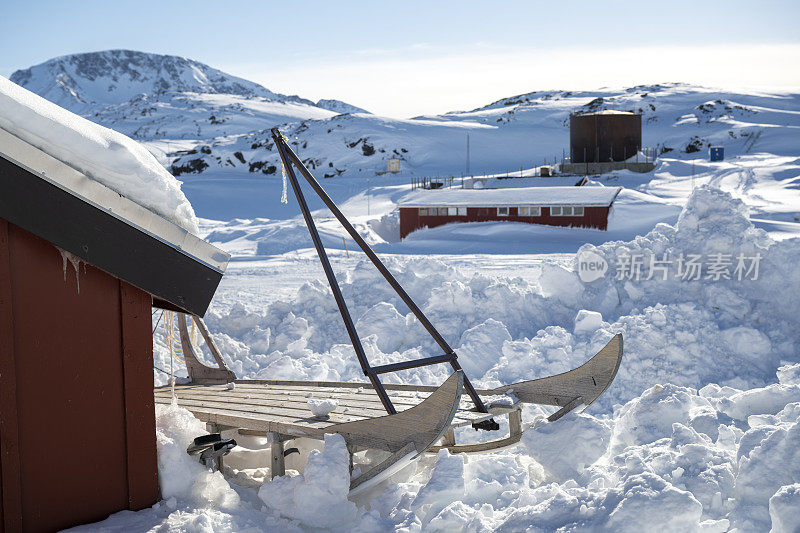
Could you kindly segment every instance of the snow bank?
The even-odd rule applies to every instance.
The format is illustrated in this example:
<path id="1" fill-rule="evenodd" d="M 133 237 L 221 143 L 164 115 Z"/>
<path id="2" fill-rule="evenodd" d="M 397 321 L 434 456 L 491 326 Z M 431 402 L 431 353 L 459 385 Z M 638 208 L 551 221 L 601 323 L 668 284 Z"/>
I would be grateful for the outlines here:
<path id="1" fill-rule="evenodd" d="M 791 484 L 783 487 L 770 498 L 769 507 L 772 527 L 771 532 L 776 533 L 792 533 L 800 530 L 800 484 Z"/>
<path id="2" fill-rule="evenodd" d="M 156 405 L 156 414 L 159 479 L 162 498 L 173 503 L 176 499 L 191 505 L 200 506 L 212 506 L 220 508 L 235 508 L 239 503 L 239 498 L 220 472 L 212 472 L 186 453 L 186 449 L 195 437 L 207 434 L 205 425 L 194 417 L 189 411 L 176 405 Z"/>
<path id="3" fill-rule="evenodd" d="M 268 509 L 277 516 L 286 517 L 306 525 L 331 530 L 345 530 L 355 525 L 357 519 L 362 512 L 351 502 L 346 499 L 349 491 L 350 478 L 348 453 L 344 438 L 337 434 L 326 435 L 324 451 L 311 451 L 303 474 L 294 477 L 284 476 L 263 485 L 258 491 L 258 495 Z"/>
<path id="4" fill-rule="evenodd" d="M 615 383 L 592 408 L 592 412 L 606 412 L 660 382 L 698 389 L 712 382 L 745 390 L 774 382 L 776 369 L 785 362 L 796 362 L 800 336 L 795 324 L 800 312 L 800 272 L 795 267 L 800 257 L 800 241 L 793 239 L 775 242 L 749 222 L 744 204 L 725 193 L 709 189 L 697 189 L 675 227 L 663 224 L 632 241 L 582 247 L 608 263 L 607 275 L 585 284 L 573 267 L 545 262 L 538 283 L 515 278 L 468 275 L 437 260 L 421 258 L 390 258 L 387 265 L 457 352 L 472 379 L 488 387 L 565 371 L 583 363 L 619 331 L 625 336 L 625 356 Z M 326 283 L 320 281 L 302 285 L 293 301 L 279 301 L 256 313 L 237 303 L 226 312 L 210 311 L 206 321 L 235 356 L 229 362 L 239 376 L 272 379 L 355 380 L 364 379 Z M 439 353 L 436 345 L 372 266 L 365 261 L 339 278 L 372 364 L 382 364 Z M 665 273 L 634 280 L 616 279 L 617 264 L 637 253 L 647 265 L 651 257 L 700 255 L 706 258 L 718 254 L 761 256 L 758 279 L 709 279 L 681 280 L 674 264 Z M 389 381 L 436 384 L 446 378 L 449 370 L 440 364 L 386 376 Z M 755 396 L 732 397 L 719 409 L 729 417 L 746 418 Z M 796 385 L 785 384 L 780 393 L 789 399 L 798 397 Z"/>
<path id="5" fill-rule="evenodd" d="M 240 489 L 239 499 L 219 474 L 211 474 L 185 454 L 185 446 L 204 426 L 182 408 L 157 406 L 160 477 L 165 501 L 140 513 L 121 512 L 87 529 L 118 531 L 170 528 L 175 530 L 362 531 L 533 531 L 576 530 L 725 532 L 733 528 L 744 531 L 797 531 L 800 502 L 800 402 L 785 403 L 775 414 L 754 414 L 763 410 L 755 406 L 747 420 L 733 419 L 720 410 L 728 399 L 743 392 L 735 388 L 709 385 L 700 390 L 668 384 L 654 386 L 605 417 L 572 413 L 552 423 L 540 418 L 525 430 L 520 445 L 488 454 L 452 455 L 446 451 L 422 458 L 416 467 L 394 475 L 396 483 L 377 488 L 371 498 L 356 505 L 347 499 L 349 476 L 347 449 L 341 435 L 326 435 L 324 450 L 311 452 L 303 475 L 281 477 L 260 486 L 257 499 L 251 489 Z M 760 397 L 772 397 L 774 401 L 758 403 L 771 411 L 786 399 L 773 384 L 750 391 Z"/>
<path id="6" fill-rule="evenodd" d="M 422 458 L 416 470 L 396 475 L 399 484 L 377 488 L 368 509 L 346 503 L 347 461 L 343 443 L 328 440 L 324 453 L 313 454 L 304 476 L 277 479 L 260 490 L 269 520 L 289 520 L 306 530 L 318 526 L 323 506 L 327 511 L 325 527 L 343 529 L 452 531 L 457 530 L 581 530 L 662 531 L 795 530 L 800 466 L 800 334 L 797 330 L 800 244 L 795 240 L 776 242 L 750 224 L 741 203 L 722 192 L 704 189 L 696 191 L 675 227 L 662 225 L 635 240 L 585 247 L 612 265 L 634 251 L 646 257 L 653 254 L 761 253 L 759 279 L 622 279 L 609 274 L 587 284 L 580 280 L 576 266 L 545 262 L 539 282 L 466 274 L 435 260 L 393 258 L 389 267 L 459 352 L 462 365 L 484 387 L 556 373 L 579 365 L 619 330 L 625 334 L 625 355 L 617 379 L 601 400 L 584 413 L 573 413 L 551 424 L 535 409 L 526 410 L 526 420 L 533 421 L 516 448 L 467 457 L 447 454 Z M 276 302 L 257 313 L 238 303 L 226 312 L 209 312 L 208 321 L 238 375 L 270 378 L 363 380 L 328 288 L 320 282 L 303 285 L 293 300 Z M 373 365 L 435 353 L 436 346 L 369 265 L 362 264 L 344 275 L 342 285 Z M 413 383 L 439 383 L 448 369 L 433 366 L 386 377 Z"/>
<path id="7" fill-rule="evenodd" d="M 193 209 L 181 190 L 180 184 L 142 145 L 115 131 L 98 125 L 58 106 L 0 76 L 0 127 L 92 178 L 131 200 L 196 234 L 199 230 Z"/>

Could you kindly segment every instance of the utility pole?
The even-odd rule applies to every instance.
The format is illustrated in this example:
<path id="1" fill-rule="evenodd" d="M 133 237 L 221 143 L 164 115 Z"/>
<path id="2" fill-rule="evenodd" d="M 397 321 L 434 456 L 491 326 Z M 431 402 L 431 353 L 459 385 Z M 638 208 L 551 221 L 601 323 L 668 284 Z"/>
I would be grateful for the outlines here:
<path id="1" fill-rule="evenodd" d="M 469 133 L 467 133 L 466 136 L 466 175 L 469 176 L 470 174 L 470 140 Z"/>

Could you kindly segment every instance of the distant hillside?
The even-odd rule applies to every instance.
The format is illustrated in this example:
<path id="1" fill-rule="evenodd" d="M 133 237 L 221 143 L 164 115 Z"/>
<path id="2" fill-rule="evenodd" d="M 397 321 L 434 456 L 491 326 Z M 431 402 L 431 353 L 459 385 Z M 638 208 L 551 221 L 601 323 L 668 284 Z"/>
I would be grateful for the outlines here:
<path id="1" fill-rule="evenodd" d="M 404 119 L 357 114 L 302 121 L 282 126 L 301 157 L 322 177 L 371 175 L 386 170 L 386 159 L 399 158 L 404 175 L 461 175 L 466 169 L 466 137 L 470 136 L 470 171 L 474 174 L 516 171 L 569 156 L 569 112 L 610 109 L 634 111 L 643 114 L 643 144 L 679 156 L 705 151 L 711 143 L 725 145 L 729 155 L 767 151 L 776 154 L 794 154 L 791 141 L 800 126 L 800 95 L 729 92 L 682 84 L 666 84 L 611 91 L 546 91 L 510 97 L 472 111 Z M 172 163 L 173 173 L 208 172 L 216 170 L 273 173 L 279 168 L 278 158 L 266 129 L 239 135 L 229 135 L 206 140 L 188 153 L 176 153 Z"/>
<path id="2" fill-rule="evenodd" d="M 190 59 L 120 50 L 64 56 L 12 74 L 12 80 L 43 96 L 93 120 L 145 142 L 176 175 L 215 173 L 249 175 L 276 175 L 279 161 L 269 136 L 269 128 L 280 125 L 299 154 L 320 177 L 369 176 L 385 171 L 387 158 L 400 158 L 403 175 L 459 175 L 466 170 L 466 138 L 470 138 L 470 173 L 510 172 L 559 159 L 569 148 L 568 116 L 570 112 L 610 109 L 635 111 L 643 115 L 643 145 L 671 152 L 673 156 L 704 151 L 711 144 L 725 144 L 728 154 L 760 152 L 794 155 L 791 141 L 800 127 L 800 95 L 729 91 L 676 83 L 590 91 L 541 91 L 508 97 L 476 109 L 408 119 L 396 119 L 373 115 L 356 106 L 333 99 L 311 100 L 275 93 L 253 82 L 238 78 Z"/>
<path id="3" fill-rule="evenodd" d="M 328 118 L 352 109 L 361 112 L 360 108 L 335 100 L 323 100 L 324 106 L 303 98 L 276 93 L 256 83 L 233 76 L 204 64 L 187 58 L 125 50 L 111 50 L 58 57 L 32 67 L 14 72 L 10 80 L 76 113 L 141 140 L 157 138 L 196 139 L 239 133 L 299 120 Z"/>

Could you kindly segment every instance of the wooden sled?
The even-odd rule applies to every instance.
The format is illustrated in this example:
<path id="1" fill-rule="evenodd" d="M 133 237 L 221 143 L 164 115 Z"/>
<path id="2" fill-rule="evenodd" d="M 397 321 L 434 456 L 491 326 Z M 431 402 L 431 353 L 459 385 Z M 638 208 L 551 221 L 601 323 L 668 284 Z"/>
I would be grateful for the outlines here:
<path id="1" fill-rule="evenodd" d="M 219 350 L 201 319 L 192 316 L 218 366 L 210 368 L 199 360 L 189 336 L 184 315 L 178 319 L 183 355 L 190 378 L 190 384 L 174 386 L 177 403 L 208 424 L 210 432 L 237 430 L 239 434 L 269 437 L 272 444 L 271 475 L 284 475 L 284 442 L 298 438 L 324 439 L 325 434 L 338 433 L 343 436 L 351 453 L 366 449 L 389 451 L 389 457 L 352 481 L 351 494 L 357 494 L 389 477 L 423 453 L 446 448 L 454 453 L 485 452 L 516 444 L 523 434 L 521 404 L 528 403 L 559 407 L 548 419 L 553 421 L 581 405 L 589 406 L 606 390 L 616 375 L 622 356 L 622 337 L 619 333 L 602 349 L 582 366 L 561 374 L 491 389 L 477 389 L 488 408 L 488 413 L 478 412 L 468 397 L 462 398 L 463 371 L 457 371 L 439 387 L 430 386 L 385 384 L 384 388 L 399 412 L 388 416 L 371 383 L 270 380 L 238 380 L 225 365 Z M 460 427 L 468 427 L 497 416 L 508 416 L 508 436 L 480 443 L 457 443 L 455 430 Z M 325 418 L 313 417 L 308 404 L 310 399 L 337 399 L 338 407 Z M 171 386 L 155 388 L 155 403 L 167 405 L 172 401 Z"/>

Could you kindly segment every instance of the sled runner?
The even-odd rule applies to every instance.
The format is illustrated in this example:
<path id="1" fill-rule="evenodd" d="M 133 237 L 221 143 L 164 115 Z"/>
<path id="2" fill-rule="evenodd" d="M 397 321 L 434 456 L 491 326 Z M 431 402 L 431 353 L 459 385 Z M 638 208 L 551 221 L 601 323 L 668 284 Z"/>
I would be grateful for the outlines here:
<path id="1" fill-rule="evenodd" d="M 589 406 L 606 390 L 615 377 L 622 357 L 622 335 L 618 334 L 586 363 L 565 373 L 485 390 L 476 389 L 462 370 L 455 352 L 349 222 L 300 160 L 277 129 L 271 131 L 286 174 L 299 204 L 355 352 L 368 383 L 261 380 L 236 380 L 200 317 L 192 317 L 216 363 L 216 368 L 207 366 L 198 359 L 187 328 L 186 315 L 178 315 L 180 346 L 190 378 L 189 384 L 156 388 L 156 403 L 169 404 L 174 393 L 177 402 L 209 425 L 209 431 L 238 430 L 239 434 L 266 436 L 271 440 L 271 476 L 284 475 L 285 442 L 297 438 L 324 439 L 325 433 L 339 433 L 344 437 L 351 454 L 364 449 L 389 451 L 390 457 L 351 481 L 351 494 L 355 494 L 387 478 L 423 453 L 446 448 L 453 452 L 475 452 L 492 450 L 517 443 L 522 435 L 522 403 L 554 406 L 558 408 L 548 419 L 552 421 L 581 406 Z M 372 367 L 368 360 L 293 169 L 298 170 L 444 352 L 440 355 Z M 433 364 L 450 364 L 454 373 L 439 387 L 429 386 L 382 384 L 379 375 Z M 456 430 L 461 427 L 492 431 L 500 428 L 494 417 L 508 417 L 508 435 L 481 443 L 458 443 Z M 326 417 L 312 416 L 309 400 L 336 400 L 336 406 Z"/>

